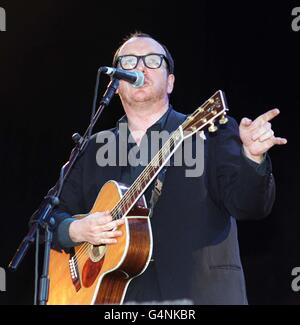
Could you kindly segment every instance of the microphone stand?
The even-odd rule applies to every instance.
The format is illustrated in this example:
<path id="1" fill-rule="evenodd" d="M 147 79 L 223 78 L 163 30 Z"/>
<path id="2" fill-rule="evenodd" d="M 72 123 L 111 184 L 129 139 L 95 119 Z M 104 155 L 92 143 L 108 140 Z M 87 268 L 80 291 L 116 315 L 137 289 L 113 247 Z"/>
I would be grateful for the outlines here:
<path id="1" fill-rule="evenodd" d="M 51 246 L 55 221 L 51 214 L 55 206 L 59 205 L 60 201 L 60 195 L 64 184 L 73 166 L 77 160 L 84 152 L 90 139 L 92 130 L 95 124 L 106 106 L 108 106 L 119 85 L 119 79 L 112 79 L 108 86 L 106 91 L 101 100 L 100 105 L 96 113 L 92 115 L 91 122 L 83 136 L 77 133 L 72 136 L 73 140 L 77 145 L 72 149 L 69 160 L 61 169 L 59 179 L 53 188 L 51 188 L 38 208 L 30 218 L 30 229 L 19 246 L 14 256 L 9 265 L 9 268 L 15 271 L 23 259 L 31 244 L 36 240 L 36 236 L 40 229 L 45 230 L 45 240 L 44 255 L 43 270 L 40 278 L 39 305 L 44 305 L 48 302 L 49 285 L 50 281 L 48 276 L 49 272 L 49 263 Z M 100 73 L 101 75 L 101 67 L 98 71 L 97 82 L 96 89 L 97 87 Z"/>

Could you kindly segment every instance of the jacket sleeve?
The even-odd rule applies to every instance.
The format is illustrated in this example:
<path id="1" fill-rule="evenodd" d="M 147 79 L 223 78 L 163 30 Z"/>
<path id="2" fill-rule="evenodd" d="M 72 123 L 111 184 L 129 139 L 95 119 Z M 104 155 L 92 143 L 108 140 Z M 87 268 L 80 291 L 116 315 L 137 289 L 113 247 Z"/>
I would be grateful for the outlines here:
<path id="1" fill-rule="evenodd" d="M 84 205 L 82 171 L 83 171 L 85 154 L 79 158 L 72 168 L 64 184 L 60 197 L 60 203 L 57 208 L 55 208 L 52 215 L 55 221 L 55 226 L 53 234 L 53 248 L 60 250 L 63 248 L 67 248 L 78 245 L 73 242 L 69 236 L 69 225 L 76 219 L 73 216 L 84 212 Z M 87 152 L 87 148 L 85 152 Z"/>
<path id="2" fill-rule="evenodd" d="M 90 212 L 90 199 L 91 195 L 87 188 L 89 188 L 90 183 L 93 183 L 93 178 L 90 172 L 95 166 L 95 159 L 98 150 L 104 142 L 103 141 L 109 138 L 112 134 L 116 134 L 116 128 L 113 129 L 102 131 L 93 135 L 90 140 L 83 154 L 79 158 L 72 168 L 64 184 L 60 198 L 60 203 L 53 215 L 56 225 L 54 233 L 54 248 L 61 249 L 61 248 L 66 249 L 77 245 L 80 243 L 74 243 L 69 236 L 69 228 L 71 223 L 75 220 L 73 216 L 79 214 L 84 214 Z M 116 142 L 112 141 L 113 145 Z"/>
<path id="3" fill-rule="evenodd" d="M 270 157 L 267 153 L 260 164 L 256 163 L 245 156 L 239 134 L 239 128 L 237 123 L 233 118 L 229 118 L 227 125 L 219 129 L 217 136 L 215 138 L 214 152 L 215 160 L 215 167 L 216 183 L 218 190 L 218 195 L 219 201 L 230 215 L 240 220 L 245 219 L 259 219 L 267 216 L 271 211 L 275 198 L 275 185 Z"/>

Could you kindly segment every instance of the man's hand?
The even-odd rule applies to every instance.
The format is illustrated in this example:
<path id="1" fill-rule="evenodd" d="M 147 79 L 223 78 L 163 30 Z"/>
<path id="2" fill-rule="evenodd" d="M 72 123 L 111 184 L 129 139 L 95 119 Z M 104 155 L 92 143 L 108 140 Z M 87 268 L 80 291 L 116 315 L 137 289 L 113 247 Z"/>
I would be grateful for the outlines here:
<path id="1" fill-rule="evenodd" d="M 112 244 L 117 243 L 116 237 L 120 237 L 122 234 L 122 232 L 117 230 L 113 231 L 111 230 L 113 229 L 123 224 L 124 224 L 124 219 L 118 219 L 113 221 L 112 217 L 107 210 L 107 212 L 98 212 L 91 214 L 84 218 L 79 220 L 76 220 L 70 224 L 69 233 L 71 239 L 75 242 L 88 242 L 94 245 L 107 244 Z"/>
<path id="2" fill-rule="evenodd" d="M 268 151 L 272 146 L 277 145 L 282 145 L 287 143 L 287 139 L 274 136 L 274 132 L 272 129 L 271 123 L 269 121 L 279 114 L 281 112 L 277 109 L 273 109 L 257 117 L 254 121 L 247 118 L 242 118 L 239 128 L 240 136 L 243 146 L 245 154 L 248 158 L 253 160 L 258 163 L 262 161 L 264 153 Z"/>

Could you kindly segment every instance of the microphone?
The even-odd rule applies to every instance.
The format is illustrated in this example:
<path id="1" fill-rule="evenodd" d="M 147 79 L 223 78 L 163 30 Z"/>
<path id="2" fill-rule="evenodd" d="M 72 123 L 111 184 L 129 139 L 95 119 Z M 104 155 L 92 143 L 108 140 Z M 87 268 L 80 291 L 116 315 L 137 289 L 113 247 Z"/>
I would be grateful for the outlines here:
<path id="1" fill-rule="evenodd" d="M 133 87 L 138 88 L 143 86 L 144 84 L 144 75 L 142 72 L 138 71 L 134 71 L 130 72 L 122 69 L 117 68 L 105 67 L 100 67 L 100 71 L 117 79 L 125 80 L 126 81 L 132 84 Z"/>

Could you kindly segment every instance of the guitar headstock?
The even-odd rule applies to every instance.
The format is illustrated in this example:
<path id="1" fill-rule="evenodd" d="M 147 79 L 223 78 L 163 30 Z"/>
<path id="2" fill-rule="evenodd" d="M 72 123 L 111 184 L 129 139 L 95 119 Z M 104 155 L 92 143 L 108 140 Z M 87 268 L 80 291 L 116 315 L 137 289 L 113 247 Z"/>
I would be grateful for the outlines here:
<path id="1" fill-rule="evenodd" d="M 190 115 L 187 118 L 182 125 L 182 127 L 184 134 L 184 138 L 188 137 L 202 129 L 207 125 L 210 125 L 209 130 L 211 132 L 215 132 L 218 128 L 214 125 L 214 121 L 220 116 L 219 123 L 224 125 L 228 120 L 226 116 L 226 111 L 228 111 L 224 92 L 219 90 L 215 93 L 196 110 Z"/>

